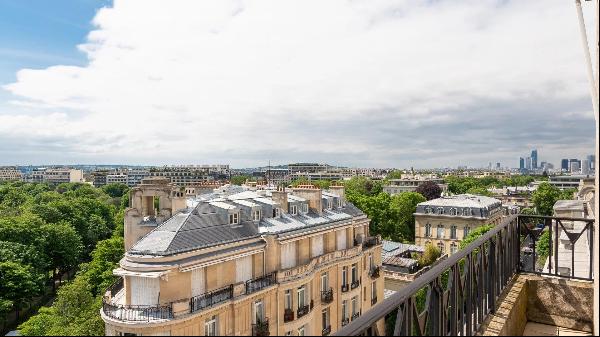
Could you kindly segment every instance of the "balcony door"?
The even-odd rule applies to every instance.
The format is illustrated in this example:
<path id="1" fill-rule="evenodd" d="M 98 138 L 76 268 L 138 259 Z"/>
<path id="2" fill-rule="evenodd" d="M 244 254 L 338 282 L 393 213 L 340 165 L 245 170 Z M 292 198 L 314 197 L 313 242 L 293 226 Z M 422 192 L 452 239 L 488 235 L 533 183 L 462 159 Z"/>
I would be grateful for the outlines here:
<path id="1" fill-rule="evenodd" d="M 328 273 L 323 273 L 321 276 L 321 291 L 323 292 L 329 290 L 329 286 Z"/>
<path id="2" fill-rule="evenodd" d="M 306 291 L 305 286 L 301 286 L 303 287 L 298 288 L 297 294 L 297 298 L 298 308 L 299 309 L 303 308 L 306 304 Z"/>
<path id="3" fill-rule="evenodd" d="M 257 324 L 259 322 L 264 322 L 265 318 L 264 305 L 262 300 L 261 300 L 254 302 L 254 309 L 253 324 Z"/>

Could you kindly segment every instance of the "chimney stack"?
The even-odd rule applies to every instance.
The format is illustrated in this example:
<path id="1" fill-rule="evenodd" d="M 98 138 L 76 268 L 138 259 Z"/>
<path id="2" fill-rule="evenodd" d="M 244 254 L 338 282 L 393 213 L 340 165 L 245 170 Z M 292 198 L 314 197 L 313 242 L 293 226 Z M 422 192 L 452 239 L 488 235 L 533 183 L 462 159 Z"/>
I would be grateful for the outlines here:
<path id="1" fill-rule="evenodd" d="M 347 201 L 346 200 L 345 195 L 345 188 L 343 185 L 339 184 L 334 184 L 336 185 L 331 185 L 329 189 L 332 193 L 339 195 L 343 202 Z"/>
<path id="2" fill-rule="evenodd" d="M 288 195 L 284 187 L 280 186 L 278 186 L 276 191 L 272 191 L 272 200 L 280 204 L 280 206 L 283 211 L 283 212 L 288 213 Z"/>
<path id="3" fill-rule="evenodd" d="M 315 212 L 320 215 L 322 214 L 322 190 L 318 188 L 313 185 L 300 185 L 293 189 L 293 194 L 297 196 L 308 200 L 309 204 L 309 208 Z"/>

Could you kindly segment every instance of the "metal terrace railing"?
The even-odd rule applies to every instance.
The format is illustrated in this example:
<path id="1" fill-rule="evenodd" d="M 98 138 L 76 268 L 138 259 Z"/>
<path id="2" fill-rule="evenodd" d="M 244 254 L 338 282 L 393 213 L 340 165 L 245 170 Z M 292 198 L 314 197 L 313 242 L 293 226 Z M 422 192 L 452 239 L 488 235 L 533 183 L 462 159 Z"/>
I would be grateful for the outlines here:
<path id="1" fill-rule="evenodd" d="M 277 283 L 277 275 L 276 271 L 256 279 L 250 280 L 246 282 L 246 294 L 250 294 L 254 292 L 259 291 L 265 288 Z"/>
<path id="2" fill-rule="evenodd" d="M 190 299 L 190 313 L 193 313 L 214 305 L 228 300 L 233 298 L 233 285 L 229 285 L 229 286 L 222 288 L 194 297 Z"/>
<path id="3" fill-rule="evenodd" d="M 495 311 L 498 298 L 518 273 L 532 273 L 572 279 L 593 280 L 593 253 L 594 219 L 589 219 L 512 215 L 469 245 L 427 271 L 407 286 L 348 324 L 338 331 L 335 335 L 406 335 L 471 336 L 478 332 L 486 318 Z M 386 318 L 394 331 L 377 331 L 376 322 Z M 542 245 L 537 244 L 541 239 L 546 247 L 542 253 L 548 255 L 547 259 L 539 255 Z M 576 261 L 583 255 L 587 255 L 589 261 Z M 541 264 L 537 262 L 538 258 L 548 262 Z"/>
<path id="4" fill-rule="evenodd" d="M 173 312 L 171 304 L 165 305 L 148 306 L 138 305 L 124 305 L 112 304 L 105 300 L 103 300 L 103 311 L 107 316 L 116 320 L 125 321 L 148 321 L 169 319 L 173 318 Z"/>

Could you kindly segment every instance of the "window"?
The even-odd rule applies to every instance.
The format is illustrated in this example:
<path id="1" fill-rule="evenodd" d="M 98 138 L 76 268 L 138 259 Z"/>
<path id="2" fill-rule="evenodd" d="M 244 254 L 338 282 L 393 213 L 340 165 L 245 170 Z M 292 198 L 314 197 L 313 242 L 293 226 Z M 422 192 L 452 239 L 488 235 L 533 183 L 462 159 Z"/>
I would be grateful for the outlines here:
<path id="1" fill-rule="evenodd" d="M 339 198 L 337 199 L 338 201 L 337 207 L 341 208 L 342 206 L 343 208 L 343 202 L 342 198 Z"/>
<path id="2" fill-rule="evenodd" d="M 377 298 L 377 285 L 375 280 L 373 283 L 372 281 L 371 292 L 371 299 L 373 299 Z"/>
<path id="3" fill-rule="evenodd" d="M 444 226 L 440 224 L 440 225 L 437 226 L 437 238 L 443 238 L 444 236 Z"/>
<path id="4" fill-rule="evenodd" d="M 305 336 L 305 326 L 301 326 L 298 330 L 298 336 Z"/>
<path id="5" fill-rule="evenodd" d="M 295 215 L 297 214 L 297 207 L 296 205 L 292 205 L 290 208 L 290 214 Z"/>
<path id="6" fill-rule="evenodd" d="M 463 211 L 463 215 L 466 216 L 470 216 L 471 214 L 471 209 L 469 208 L 464 208 Z"/>
<path id="7" fill-rule="evenodd" d="M 260 210 L 256 210 L 254 211 L 253 212 L 253 221 L 260 221 L 261 217 L 261 212 Z"/>
<path id="8" fill-rule="evenodd" d="M 327 309 L 322 310 L 322 329 L 324 330 L 328 328 L 329 326 L 329 308 L 325 308 Z"/>
<path id="9" fill-rule="evenodd" d="M 329 273 L 323 273 L 321 276 L 321 292 L 326 291 L 329 289 L 328 274 Z"/>
<path id="10" fill-rule="evenodd" d="M 451 239 L 457 239 L 457 226 L 453 225 L 452 227 L 451 225 L 451 233 L 450 235 Z"/>
<path id="11" fill-rule="evenodd" d="M 443 255 L 445 252 L 445 246 L 443 242 L 438 242 L 437 245 L 438 248 Z"/>
<path id="12" fill-rule="evenodd" d="M 229 224 L 238 224 L 239 222 L 239 213 L 231 213 L 233 214 L 229 214 Z"/>
<path id="13" fill-rule="evenodd" d="M 248 256 L 244 257 L 235 259 L 236 269 L 236 282 L 244 282 L 251 279 L 253 275 L 252 256 Z"/>
<path id="14" fill-rule="evenodd" d="M 217 320 L 217 316 L 212 316 L 210 319 L 206 320 L 205 325 L 205 336 L 215 336 L 219 335 L 218 330 Z"/>
<path id="15" fill-rule="evenodd" d="M 347 313 L 347 300 L 343 300 L 342 303 L 342 307 L 341 311 L 342 321 L 344 321 L 348 318 Z"/>
<path id="16" fill-rule="evenodd" d="M 343 267 L 342 268 L 342 285 L 347 285 L 348 283 L 348 268 L 349 267 L 345 266 Z"/>
<path id="17" fill-rule="evenodd" d="M 352 264 L 351 269 L 352 283 L 358 282 L 358 269 L 357 264 Z"/>
<path id="18" fill-rule="evenodd" d="M 452 208 L 450 211 L 450 215 L 457 215 L 457 210 L 456 208 Z"/>
<path id="19" fill-rule="evenodd" d="M 278 208 L 273 208 L 273 217 L 275 218 L 280 216 L 280 209 Z"/>
<path id="20" fill-rule="evenodd" d="M 465 226 L 464 229 L 463 235 L 463 239 L 467 237 L 468 236 L 470 232 L 470 228 L 469 226 Z"/>
<path id="21" fill-rule="evenodd" d="M 284 309 L 292 309 L 292 290 L 289 289 L 285 291 L 284 300 Z"/>
<path id="22" fill-rule="evenodd" d="M 304 213 L 308 213 L 308 204 L 302 204 L 302 212 Z"/>
<path id="23" fill-rule="evenodd" d="M 429 223 L 425 225 L 425 237 L 431 237 L 432 235 L 432 230 L 431 232 L 432 227 Z"/>
<path id="24" fill-rule="evenodd" d="M 373 269 L 374 267 L 374 263 L 373 254 L 371 253 L 369 253 L 368 258 L 368 264 L 369 270 Z"/>
<path id="25" fill-rule="evenodd" d="M 438 207 L 437 210 L 437 214 L 444 214 L 444 209 L 442 207 Z"/>
<path id="26" fill-rule="evenodd" d="M 351 300 L 352 300 L 352 314 L 353 316 L 357 314 L 358 312 L 358 300 L 357 296 L 353 296 Z"/>
<path id="27" fill-rule="evenodd" d="M 254 314 L 253 321 L 255 325 L 259 322 L 263 322 L 265 321 L 264 316 L 264 306 L 262 300 L 259 300 L 254 303 Z"/>
<path id="28" fill-rule="evenodd" d="M 297 297 L 298 309 L 303 308 L 306 304 L 305 298 L 306 294 L 305 286 L 301 286 L 297 291 Z"/>
<path id="29" fill-rule="evenodd" d="M 451 254 L 457 253 L 456 252 L 458 249 L 457 244 L 453 242 L 452 244 L 451 242 L 450 249 Z"/>
<path id="30" fill-rule="evenodd" d="M 430 207 L 426 207 L 428 208 L 425 208 L 425 214 L 429 214 L 432 213 L 432 209 Z"/>

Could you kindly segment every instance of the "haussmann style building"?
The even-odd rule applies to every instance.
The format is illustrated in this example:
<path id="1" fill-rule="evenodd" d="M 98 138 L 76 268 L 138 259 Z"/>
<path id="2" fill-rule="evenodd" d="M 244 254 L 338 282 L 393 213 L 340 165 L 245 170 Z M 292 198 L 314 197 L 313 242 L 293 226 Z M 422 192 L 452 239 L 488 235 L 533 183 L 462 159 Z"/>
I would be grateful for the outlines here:
<path id="1" fill-rule="evenodd" d="M 105 293 L 101 315 L 106 325 L 106 335 L 329 335 L 355 320 L 383 300 L 384 286 L 378 271 L 381 264 L 381 239 L 369 235 L 369 218 L 345 199 L 343 187 L 332 186 L 327 192 L 308 185 L 292 189 L 254 192 L 237 187 L 221 188 L 214 193 L 187 198 L 184 190 L 164 178 L 147 178 L 130 193 L 130 208 L 126 211 L 125 230 L 126 253 L 114 273 L 121 278 Z M 383 319 L 369 329 L 374 333 L 384 334 Z"/>

